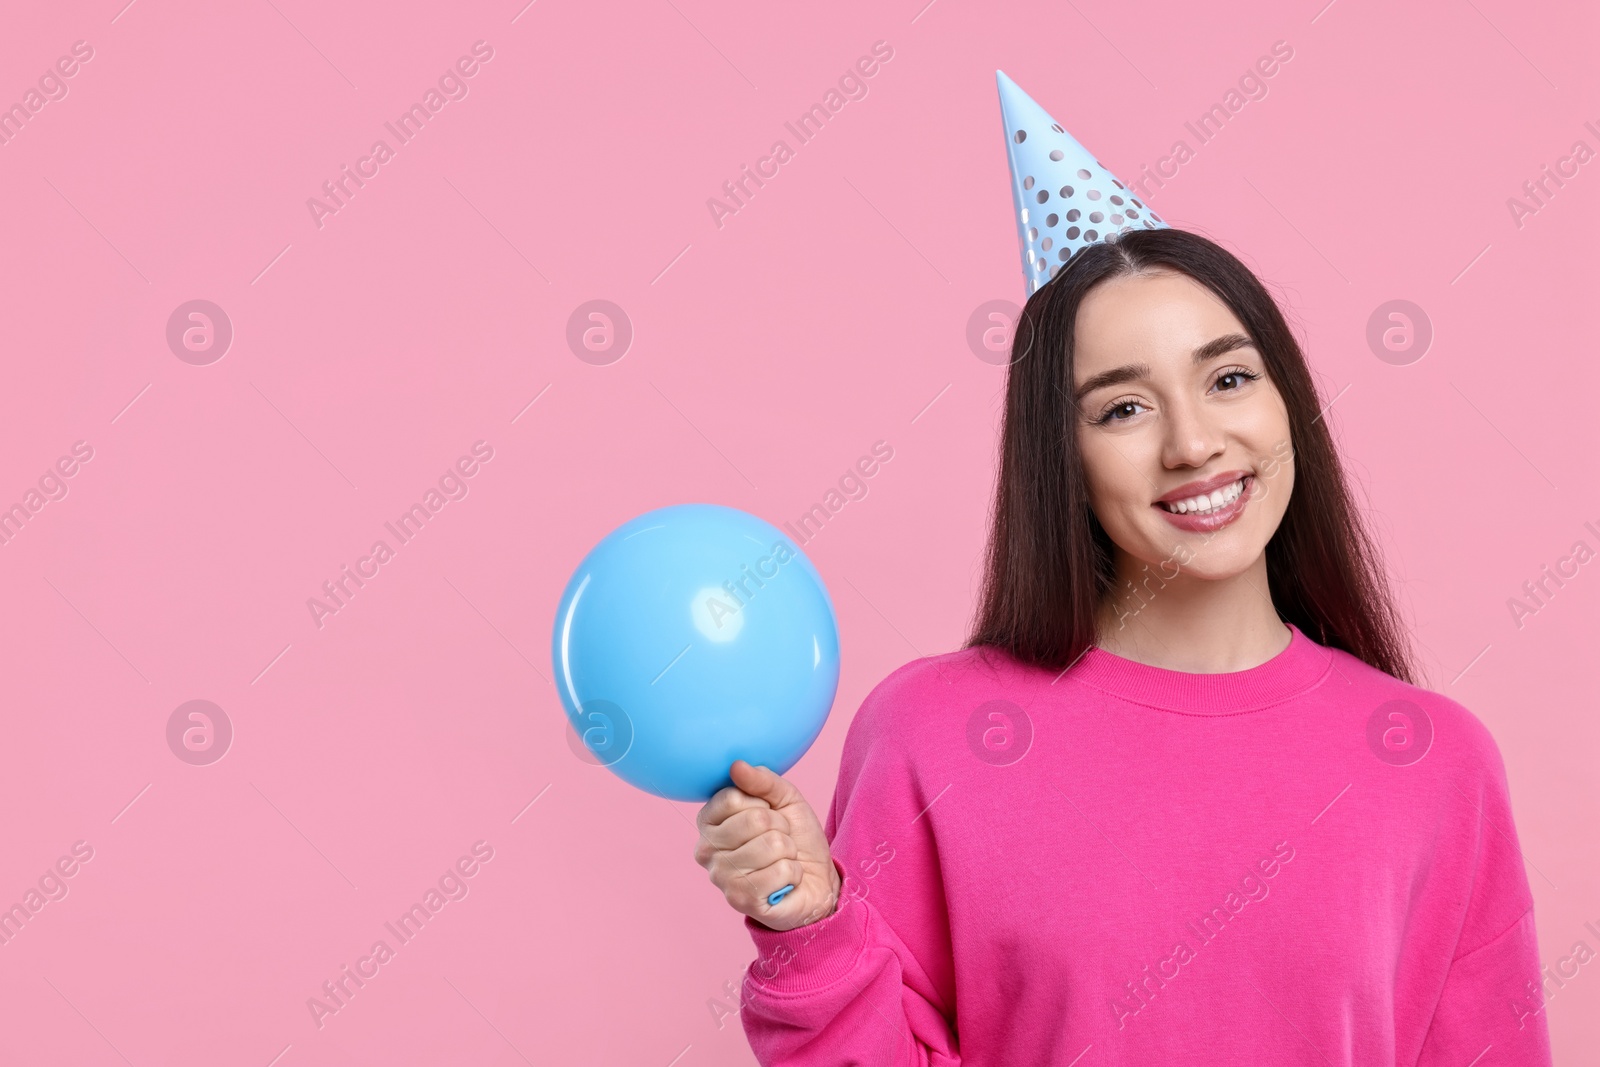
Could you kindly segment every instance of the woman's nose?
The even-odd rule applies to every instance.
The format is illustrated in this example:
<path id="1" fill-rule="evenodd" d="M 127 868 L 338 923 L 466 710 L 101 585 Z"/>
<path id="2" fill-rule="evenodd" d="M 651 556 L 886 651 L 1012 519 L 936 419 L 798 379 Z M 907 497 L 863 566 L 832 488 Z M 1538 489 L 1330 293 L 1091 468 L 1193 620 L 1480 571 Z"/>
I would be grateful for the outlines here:
<path id="1" fill-rule="evenodd" d="M 1213 456 L 1221 452 L 1224 446 L 1224 435 L 1202 406 L 1191 401 L 1182 401 L 1168 406 L 1163 421 L 1163 461 L 1168 466 L 1200 466 Z"/>

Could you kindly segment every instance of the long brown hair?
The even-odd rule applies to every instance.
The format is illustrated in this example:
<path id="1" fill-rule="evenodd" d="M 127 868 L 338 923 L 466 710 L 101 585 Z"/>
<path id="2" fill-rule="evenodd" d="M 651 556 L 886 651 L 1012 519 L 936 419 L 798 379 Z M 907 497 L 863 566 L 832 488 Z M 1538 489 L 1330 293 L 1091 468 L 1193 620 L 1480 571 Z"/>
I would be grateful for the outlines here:
<path id="1" fill-rule="evenodd" d="M 1204 236 L 1175 228 L 1130 230 L 1078 250 L 1047 284 L 1030 295 L 1018 323 L 1008 370 L 996 491 L 979 606 L 965 647 L 993 646 L 1026 663 L 1058 670 L 1071 666 L 1097 641 L 1097 609 L 1115 582 L 1111 540 L 1091 510 L 1077 437 L 1073 363 L 1075 322 L 1080 304 L 1094 286 L 1108 279 L 1164 267 L 1185 274 L 1212 291 L 1246 327 L 1287 407 L 1295 480 L 1284 517 L 1265 549 L 1271 598 L 1278 614 L 1321 645 L 1338 648 L 1399 679 L 1416 683 L 1411 655 L 1378 553 L 1352 501 L 1303 353 L 1280 309 L 1256 276 L 1234 255 Z"/>

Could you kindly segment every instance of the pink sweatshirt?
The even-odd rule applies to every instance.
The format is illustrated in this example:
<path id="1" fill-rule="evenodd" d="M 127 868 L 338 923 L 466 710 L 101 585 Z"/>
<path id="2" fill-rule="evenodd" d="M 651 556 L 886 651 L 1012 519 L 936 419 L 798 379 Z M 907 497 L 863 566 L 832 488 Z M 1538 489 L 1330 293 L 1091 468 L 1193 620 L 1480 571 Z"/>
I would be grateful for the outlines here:
<path id="1" fill-rule="evenodd" d="M 964 650 L 909 662 L 871 691 L 848 729 L 826 830 L 845 890 L 834 915 L 781 933 L 744 919 L 760 955 L 745 972 L 740 1020 L 761 1065 L 962 1065 L 984 1067 L 1214 1064 L 1502 1067 L 1551 1063 L 1533 913 L 1500 754 L 1485 726 L 1456 701 L 1393 679 L 1345 653 L 1318 645 L 1295 628 L 1286 651 L 1254 669 L 1209 676 L 1154 668 L 1094 648 L 1060 678 L 993 651 Z"/>

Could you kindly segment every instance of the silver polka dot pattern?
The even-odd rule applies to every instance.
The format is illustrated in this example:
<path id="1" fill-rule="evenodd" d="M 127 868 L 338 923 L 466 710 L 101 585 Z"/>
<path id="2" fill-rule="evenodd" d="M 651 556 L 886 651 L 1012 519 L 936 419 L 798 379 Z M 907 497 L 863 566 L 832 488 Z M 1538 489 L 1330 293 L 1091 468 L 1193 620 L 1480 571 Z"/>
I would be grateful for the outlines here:
<path id="1" fill-rule="evenodd" d="M 1036 291 L 1059 273 L 1088 244 L 1111 239 L 1130 230 L 1162 228 L 1167 224 L 1135 195 L 1063 127 L 1002 73 L 999 77 L 1002 112 L 1010 142 L 1007 146 L 1029 292 Z"/>
<path id="2" fill-rule="evenodd" d="M 1067 201 L 1105 202 L 1123 209 L 1117 212 L 1088 211 L 1085 219 L 1095 227 L 1086 229 L 1071 224 L 1060 230 L 1062 222 L 1073 223 L 1085 218 L 1085 212 L 1077 207 L 1069 207 L 1063 212 L 1052 211 L 1043 218 L 1043 227 L 1030 226 L 1027 231 L 1027 261 L 1032 269 L 1032 288 L 1036 289 L 1055 276 L 1077 251 L 1089 244 L 1135 228 L 1154 228 L 1165 223 L 1136 198 L 1111 192 L 1111 188 L 1127 192 L 1122 183 L 1104 171 L 1103 163 L 1099 175 L 1082 166 L 1058 175 L 1046 174 L 1025 176 L 1022 188 L 1031 192 L 1037 187 L 1062 176 L 1073 178 L 1077 184 L 1060 185 L 1055 196 Z M 1048 189 L 1040 188 L 1033 194 L 1036 203 L 1045 204 L 1054 198 Z M 1049 153 L 1049 160 L 1061 163 L 1065 154 L 1057 148 Z M 1017 130 L 1014 136 L 1019 144 L 1027 139 L 1027 130 Z M 1047 265 L 1045 253 L 1052 253 L 1057 262 Z M 1050 128 L 1057 133 L 1064 132 L 1057 124 Z M 1143 216 L 1138 208 L 1145 208 Z"/>

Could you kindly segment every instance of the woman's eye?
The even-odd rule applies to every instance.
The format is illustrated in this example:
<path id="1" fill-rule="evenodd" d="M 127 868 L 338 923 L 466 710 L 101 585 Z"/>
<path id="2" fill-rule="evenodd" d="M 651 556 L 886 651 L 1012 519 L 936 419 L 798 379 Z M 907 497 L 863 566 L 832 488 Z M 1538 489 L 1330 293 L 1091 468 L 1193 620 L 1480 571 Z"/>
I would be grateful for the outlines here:
<path id="1" fill-rule="evenodd" d="M 1137 412 L 1133 410 L 1144 406 L 1135 401 L 1127 401 L 1113 406 L 1105 411 L 1098 421 L 1099 425 L 1114 421 L 1126 421 Z"/>
<path id="2" fill-rule="evenodd" d="M 1217 386 L 1224 391 L 1241 388 L 1245 382 L 1255 380 L 1258 376 L 1250 372 L 1242 370 L 1236 370 L 1221 375 L 1216 382 Z M 1231 381 L 1233 384 L 1225 384 Z"/>

